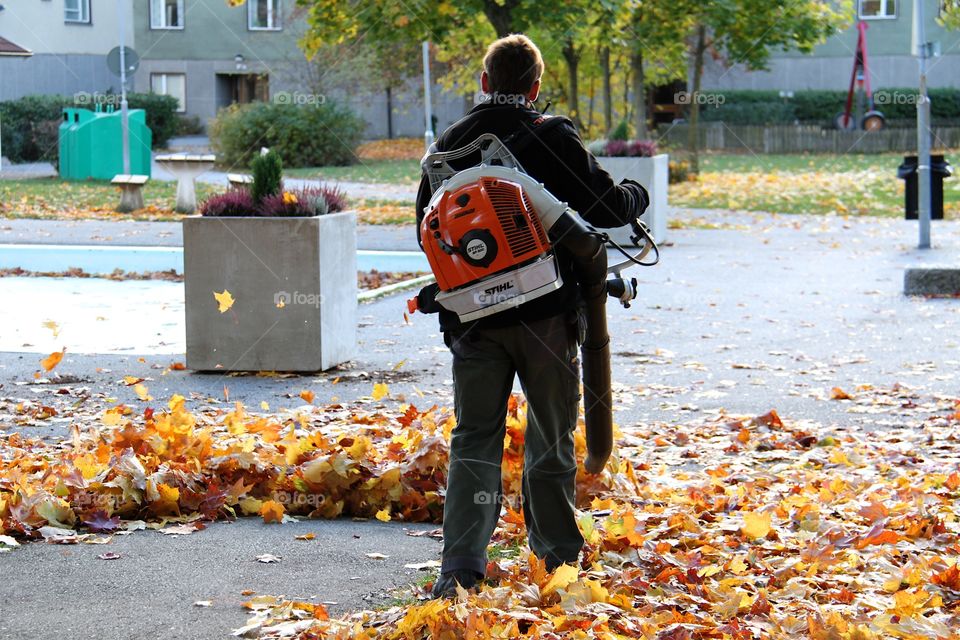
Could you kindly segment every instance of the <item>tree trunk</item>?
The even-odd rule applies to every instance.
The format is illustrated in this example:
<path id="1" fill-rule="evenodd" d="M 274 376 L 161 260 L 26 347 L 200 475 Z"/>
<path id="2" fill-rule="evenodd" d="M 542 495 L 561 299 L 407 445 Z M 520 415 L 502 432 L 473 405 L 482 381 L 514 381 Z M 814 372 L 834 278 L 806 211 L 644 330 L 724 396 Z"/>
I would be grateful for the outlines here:
<path id="1" fill-rule="evenodd" d="M 643 55 L 640 47 L 635 47 L 631 53 L 630 60 L 630 73 L 632 80 L 632 98 L 635 138 L 644 139 L 648 137 L 647 117 L 643 60 Z"/>
<path id="2" fill-rule="evenodd" d="M 568 86 L 567 99 L 569 112 L 569 116 L 574 122 L 578 129 L 583 129 L 579 111 L 578 68 L 581 53 L 577 51 L 572 39 L 566 40 L 562 50 L 562 54 L 567 66 L 568 76 Z"/>
<path id="3" fill-rule="evenodd" d="M 689 114 L 688 137 L 688 147 L 690 154 L 690 170 L 696 176 L 699 172 L 699 144 L 700 140 L 699 129 L 699 117 L 700 113 L 699 96 L 702 77 L 706 44 L 706 27 L 702 24 L 697 27 L 696 41 L 693 53 L 693 62 L 694 66 L 691 90 L 688 95 Z"/>
<path id="4" fill-rule="evenodd" d="M 386 93 L 387 127 L 387 135 L 388 139 L 393 139 L 394 135 L 393 126 L 393 119 L 392 117 L 393 109 L 392 90 L 390 86 L 386 86 Z"/>
<path id="5" fill-rule="evenodd" d="M 600 51 L 600 60 L 603 82 L 604 123 L 605 131 L 608 136 L 613 127 L 612 114 L 612 96 L 611 79 L 610 56 L 610 50 L 609 46 L 603 46 Z"/>
<path id="6" fill-rule="evenodd" d="M 502 4 L 497 2 L 497 0 L 484 0 L 483 7 L 484 13 L 496 32 L 498 37 L 501 38 L 505 36 L 518 31 L 515 27 L 512 13 L 515 8 L 519 4 L 519 0 L 505 0 Z"/>

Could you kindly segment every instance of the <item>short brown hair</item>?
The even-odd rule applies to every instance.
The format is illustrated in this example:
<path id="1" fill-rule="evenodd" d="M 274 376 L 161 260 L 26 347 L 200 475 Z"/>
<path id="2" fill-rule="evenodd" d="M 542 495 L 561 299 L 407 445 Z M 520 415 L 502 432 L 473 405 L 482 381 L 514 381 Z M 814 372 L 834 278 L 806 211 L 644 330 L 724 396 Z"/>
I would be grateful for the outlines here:
<path id="1" fill-rule="evenodd" d="M 488 87 L 491 93 L 510 94 L 527 94 L 544 71 L 544 65 L 540 50 L 528 37 L 522 34 L 512 34 L 494 41 L 488 48 L 483 60 L 483 66 L 488 78 Z"/>

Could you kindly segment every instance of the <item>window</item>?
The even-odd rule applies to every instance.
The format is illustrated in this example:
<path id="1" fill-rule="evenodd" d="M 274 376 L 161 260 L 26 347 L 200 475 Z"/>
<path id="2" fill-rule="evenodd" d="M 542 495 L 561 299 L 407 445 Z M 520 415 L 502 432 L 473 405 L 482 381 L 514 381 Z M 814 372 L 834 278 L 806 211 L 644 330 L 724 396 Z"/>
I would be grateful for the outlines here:
<path id="1" fill-rule="evenodd" d="M 858 17 L 861 19 L 895 19 L 897 16 L 897 5 L 896 0 L 859 0 L 858 7 Z"/>
<path id="2" fill-rule="evenodd" d="M 64 0 L 64 16 L 65 22 L 76 23 L 83 23 L 88 24 L 91 22 L 90 17 L 90 0 Z"/>
<path id="3" fill-rule="evenodd" d="M 174 96 L 178 101 L 178 112 L 186 112 L 185 74 L 179 73 L 152 73 L 150 77 L 151 83 L 151 91 L 157 94 Z"/>
<path id="4" fill-rule="evenodd" d="M 281 30 L 280 17 L 280 0 L 247 0 L 248 12 L 248 26 L 249 30 Z"/>
<path id="5" fill-rule="evenodd" d="M 150 25 L 152 29 L 183 29 L 184 25 L 184 0 L 150 0 Z"/>

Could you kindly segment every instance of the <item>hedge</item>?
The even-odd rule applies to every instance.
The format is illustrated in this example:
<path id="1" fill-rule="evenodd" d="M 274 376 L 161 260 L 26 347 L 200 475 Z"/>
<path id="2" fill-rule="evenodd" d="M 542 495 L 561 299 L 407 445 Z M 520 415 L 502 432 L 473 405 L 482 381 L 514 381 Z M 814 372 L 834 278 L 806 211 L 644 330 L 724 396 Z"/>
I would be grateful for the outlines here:
<path id="1" fill-rule="evenodd" d="M 252 158 L 265 146 L 279 153 L 285 167 L 299 167 L 345 165 L 356 161 L 355 150 L 360 141 L 365 125 L 362 119 L 349 110 L 334 103 L 312 104 L 300 104 L 256 102 L 242 105 L 235 104 L 220 110 L 208 127 L 211 143 L 220 163 L 230 167 L 248 167 Z"/>
<path id="2" fill-rule="evenodd" d="M 2 153 L 14 163 L 46 161 L 56 164 L 58 160 L 58 131 L 64 107 L 92 108 L 92 105 L 78 103 L 74 97 L 61 95 L 28 95 L 15 100 L 0 102 L 0 118 L 2 122 Z M 164 148 L 170 137 L 176 134 L 179 123 L 176 111 L 178 106 L 176 98 L 167 95 L 132 93 L 127 95 L 130 109 L 144 109 L 146 113 L 146 125 L 151 128 L 154 148 Z"/>
<path id="3" fill-rule="evenodd" d="M 735 90 L 706 92 L 701 109 L 701 116 L 704 121 L 722 121 L 732 124 L 779 124 L 792 123 L 832 125 L 835 116 L 843 111 L 848 91 L 820 90 L 809 90 L 795 91 L 791 98 L 781 98 L 778 91 Z M 887 121 L 913 121 L 916 116 L 915 98 L 917 89 L 907 88 L 887 88 L 874 91 L 875 108 L 883 113 Z M 929 90 L 932 118 L 935 124 L 950 125 L 960 125 L 960 88 L 936 88 Z"/>

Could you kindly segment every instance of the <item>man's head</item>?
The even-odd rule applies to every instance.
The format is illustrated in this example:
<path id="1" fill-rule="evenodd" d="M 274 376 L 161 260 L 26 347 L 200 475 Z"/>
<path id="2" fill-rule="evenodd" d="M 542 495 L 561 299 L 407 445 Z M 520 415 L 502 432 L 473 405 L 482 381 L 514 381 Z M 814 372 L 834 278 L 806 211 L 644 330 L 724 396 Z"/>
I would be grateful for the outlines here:
<path id="1" fill-rule="evenodd" d="M 494 41 L 488 48 L 483 60 L 484 69 L 481 78 L 481 87 L 484 93 L 506 95 L 522 95 L 531 101 L 536 100 L 540 87 L 540 79 L 544 69 L 544 65 L 540 51 L 529 38 L 521 34 L 512 34 Z"/>

